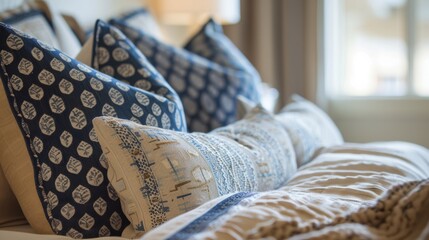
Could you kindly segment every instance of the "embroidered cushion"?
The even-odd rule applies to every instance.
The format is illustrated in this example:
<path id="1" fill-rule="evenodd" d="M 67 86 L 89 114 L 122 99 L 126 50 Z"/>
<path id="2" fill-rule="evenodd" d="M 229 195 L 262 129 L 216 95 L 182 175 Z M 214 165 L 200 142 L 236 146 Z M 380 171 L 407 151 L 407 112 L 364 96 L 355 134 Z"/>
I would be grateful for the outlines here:
<path id="1" fill-rule="evenodd" d="M 176 121 L 176 112 L 180 110 L 177 103 L 169 99 L 169 92 L 155 93 L 130 86 L 84 65 L 52 47 L 4 24 L 0 24 L 0 49 L 1 65 L 0 74 L 2 91 L 0 95 L 2 111 L 0 118 L 2 148 L 0 148 L 0 163 L 5 172 L 6 177 L 17 197 L 29 222 L 36 231 L 46 233 L 54 233 L 76 237 L 93 237 L 109 235 L 120 235 L 123 229 L 128 223 L 123 216 L 116 193 L 108 182 L 106 174 L 106 161 L 99 146 L 91 120 L 97 116 L 114 116 L 154 125 L 165 113 L 171 120 L 170 129 L 182 129 L 181 119 Z M 158 81 L 151 69 L 143 64 L 137 67 L 152 74 L 142 79 Z M 123 36 L 112 34 L 114 41 Z M 128 53 L 131 59 L 134 54 Z M 10 107 L 6 107 L 8 100 Z"/>
<path id="2" fill-rule="evenodd" d="M 292 141 L 296 155 L 298 167 L 303 165 L 311 160 L 313 156 L 320 148 L 343 144 L 344 141 L 338 128 L 329 116 L 321 109 L 314 104 L 298 95 L 293 95 L 291 104 L 286 105 L 275 118 L 280 122 L 288 132 Z"/>
<path id="3" fill-rule="evenodd" d="M 194 208 L 209 200 L 218 196 L 238 191 L 265 191 L 280 187 L 296 170 L 296 163 L 293 149 L 287 133 L 273 116 L 256 107 L 246 118 L 225 127 L 217 129 L 209 133 L 187 133 L 177 132 L 137 124 L 130 121 L 109 117 L 101 117 L 94 119 L 94 126 L 99 140 L 108 162 L 108 176 L 111 183 L 119 195 L 125 213 L 132 224 L 134 231 L 130 228 L 124 231 L 123 237 L 132 237 L 144 233 L 170 219 Z"/>
<path id="4" fill-rule="evenodd" d="M 189 131 L 197 131 L 206 132 L 220 126 L 224 126 L 236 120 L 236 107 L 238 95 L 243 95 L 255 103 L 259 102 L 260 97 L 256 87 L 259 82 L 259 76 L 252 71 L 248 72 L 248 65 L 244 66 L 241 61 L 230 63 L 226 63 L 229 61 L 235 61 L 238 57 L 235 50 L 228 48 L 233 44 L 225 44 L 226 37 L 220 38 L 212 38 L 211 42 L 218 41 L 216 46 L 223 46 L 225 51 L 231 53 L 226 57 L 215 57 L 212 61 L 197 54 L 191 52 L 185 49 L 180 49 L 163 43 L 159 41 L 143 31 L 135 29 L 122 21 L 114 20 L 110 22 L 119 28 L 136 45 L 176 91 L 179 95 L 181 99 L 186 113 L 187 123 Z M 211 22 L 203 26 L 203 29 L 199 34 L 204 35 L 211 30 L 203 31 L 207 28 L 212 29 L 214 24 Z M 222 35 L 218 31 L 216 35 Z"/>

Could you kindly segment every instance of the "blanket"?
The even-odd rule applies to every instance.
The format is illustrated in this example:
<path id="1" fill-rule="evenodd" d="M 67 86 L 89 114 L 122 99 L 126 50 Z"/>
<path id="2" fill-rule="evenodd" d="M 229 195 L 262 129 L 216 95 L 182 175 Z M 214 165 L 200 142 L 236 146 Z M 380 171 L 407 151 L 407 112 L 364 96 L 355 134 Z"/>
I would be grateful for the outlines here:
<path id="1" fill-rule="evenodd" d="M 173 219 L 145 235 L 142 239 L 313 239 L 429 239 L 429 152 L 425 148 L 407 143 L 373 143 L 371 144 L 348 144 L 321 150 L 313 161 L 300 169 L 297 174 L 283 187 L 278 190 L 260 193 L 242 192 L 232 194 L 215 199 L 192 211 Z"/>

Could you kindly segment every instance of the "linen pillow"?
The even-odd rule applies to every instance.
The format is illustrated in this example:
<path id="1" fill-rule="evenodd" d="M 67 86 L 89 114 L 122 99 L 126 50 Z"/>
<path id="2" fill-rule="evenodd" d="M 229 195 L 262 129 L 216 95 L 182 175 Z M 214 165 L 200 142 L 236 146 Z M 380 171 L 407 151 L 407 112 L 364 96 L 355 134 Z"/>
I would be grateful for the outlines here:
<path id="1" fill-rule="evenodd" d="M 214 61 L 204 58 L 185 49 L 181 49 L 162 43 L 145 32 L 134 28 L 122 21 L 112 20 L 111 23 L 120 29 L 143 53 L 155 67 L 165 78 L 170 85 L 177 91 L 182 101 L 185 110 L 187 123 L 189 131 L 197 131 L 206 132 L 221 126 L 224 126 L 236 120 L 236 107 L 238 95 L 242 95 L 255 103 L 259 102 L 260 96 L 256 86 L 260 81 L 259 76 L 253 72 L 247 72 L 246 67 L 242 66 L 240 62 L 226 64 L 225 60 L 231 61 L 235 60 L 234 50 L 229 49 L 229 44 L 224 44 L 226 37 L 212 39 L 218 41 L 218 46 L 225 46 L 225 51 L 231 50 L 230 56 L 223 58 L 225 61 L 215 62 L 219 59 L 215 57 Z M 202 28 L 213 28 L 211 21 Z M 201 31 L 200 34 L 205 34 L 206 31 Z M 242 67 L 231 67 L 233 65 Z"/>
<path id="2" fill-rule="evenodd" d="M 124 212 L 130 220 L 135 231 L 128 229 L 124 232 L 123 237 L 133 237 L 137 234 L 144 233 L 170 219 L 194 208 L 209 200 L 218 196 L 238 191 L 263 191 L 270 190 L 280 187 L 297 170 L 294 151 L 287 133 L 271 114 L 260 108 L 255 108 L 242 120 L 225 127 L 217 129 L 209 133 L 187 133 L 177 132 L 137 124 L 130 121 L 109 117 L 99 117 L 94 119 L 94 126 L 99 140 L 109 165 L 108 172 L 109 180 L 119 195 Z"/>
<path id="3" fill-rule="evenodd" d="M 79 51 L 80 47 L 79 41 L 73 34 L 71 30 L 67 25 L 64 20 L 57 12 L 53 11 L 45 1 L 39 0 L 27 2 L 16 8 L 5 11 L 0 14 L 0 21 L 10 25 L 26 33 L 31 35 L 48 44 L 60 49 L 70 55 L 74 56 Z"/>
<path id="4" fill-rule="evenodd" d="M 313 156 L 320 148 L 343 144 L 344 141 L 340 132 L 336 125 L 326 113 L 314 104 L 298 95 L 293 95 L 291 104 L 286 105 L 275 118 L 282 124 L 289 134 L 295 150 L 298 168 L 311 160 Z"/>
<path id="5" fill-rule="evenodd" d="M 182 120 L 184 117 L 176 103 L 168 98 L 168 92 L 156 94 L 130 86 L 84 65 L 46 44 L 0 22 L 0 51 L 1 63 L 0 76 L 2 84 L 0 126 L 2 126 L 1 133 L 0 164 L 29 222 L 38 233 L 54 233 L 76 237 L 94 237 L 108 235 L 119 235 L 127 222 L 122 213 L 116 193 L 108 182 L 106 175 L 106 163 L 93 128 L 92 119 L 97 116 L 115 116 L 140 122 L 146 124 L 155 124 L 162 115 L 167 114 L 171 121 L 170 129 L 180 130 L 182 123 L 175 120 L 177 110 Z M 141 65 L 142 69 L 151 73 L 152 68 Z M 155 74 L 151 74 L 145 79 L 150 81 Z M 135 55 L 129 52 L 130 57 Z"/>

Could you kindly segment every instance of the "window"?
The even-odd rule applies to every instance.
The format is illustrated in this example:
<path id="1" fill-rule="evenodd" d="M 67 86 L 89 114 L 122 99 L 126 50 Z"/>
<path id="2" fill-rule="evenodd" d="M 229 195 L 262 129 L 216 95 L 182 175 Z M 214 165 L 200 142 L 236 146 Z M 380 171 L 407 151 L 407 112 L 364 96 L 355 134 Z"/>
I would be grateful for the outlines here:
<path id="1" fill-rule="evenodd" d="M 325 0 L 324 8 L 325 54 L 325 64 L 326 70 L 325 78 L 328 95 L 361 97 L 378 96 L 400 97 L 405 96 L 429 96 L 429 0 Z"/>

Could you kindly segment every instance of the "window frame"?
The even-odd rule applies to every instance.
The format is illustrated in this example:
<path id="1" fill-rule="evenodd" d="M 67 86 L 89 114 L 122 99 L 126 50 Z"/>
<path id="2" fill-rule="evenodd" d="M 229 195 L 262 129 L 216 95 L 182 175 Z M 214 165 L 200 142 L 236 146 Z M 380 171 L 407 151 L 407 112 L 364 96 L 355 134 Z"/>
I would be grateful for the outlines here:
<path id="1" fill-rule="evenodd" d="M 411 100 L 429 100 L 429 95 L 426 96 L 417 94 L 414 87 L 416 79 L 414 79 L 415 65 L 416 27 L 416 0 L 406 0 L 406 24 L 407 28 L 406 33 L 406 41 L 407 49 L 406 58 L 407 64 L 406 85 L 405 83 L 406 90 L 404 95 L 397 96 L 381 95 L 353 96 L 341 92 L 341 87 L 338 83 L 340 76 L 344 76 L 344 68 L 338 63 L 344 61 L 343 56 L 337 52 L 339 48 L 345 48 L 341 39 L 341 34 L 338 34 L 341 24 L 341 20 L 340 4 L 345 0 L 322 0 L 318 2 L 317 10 L 318 18 L 318 34 L 319 63 L 321 63 L 319 69 L 319 82 L 324 82 L 318 86 L 324 87 L 321 94 L 323 95 L 322 102 L 326 102 L 330 99 L 342 100 L 398 100 L 402 99 Z"/>

